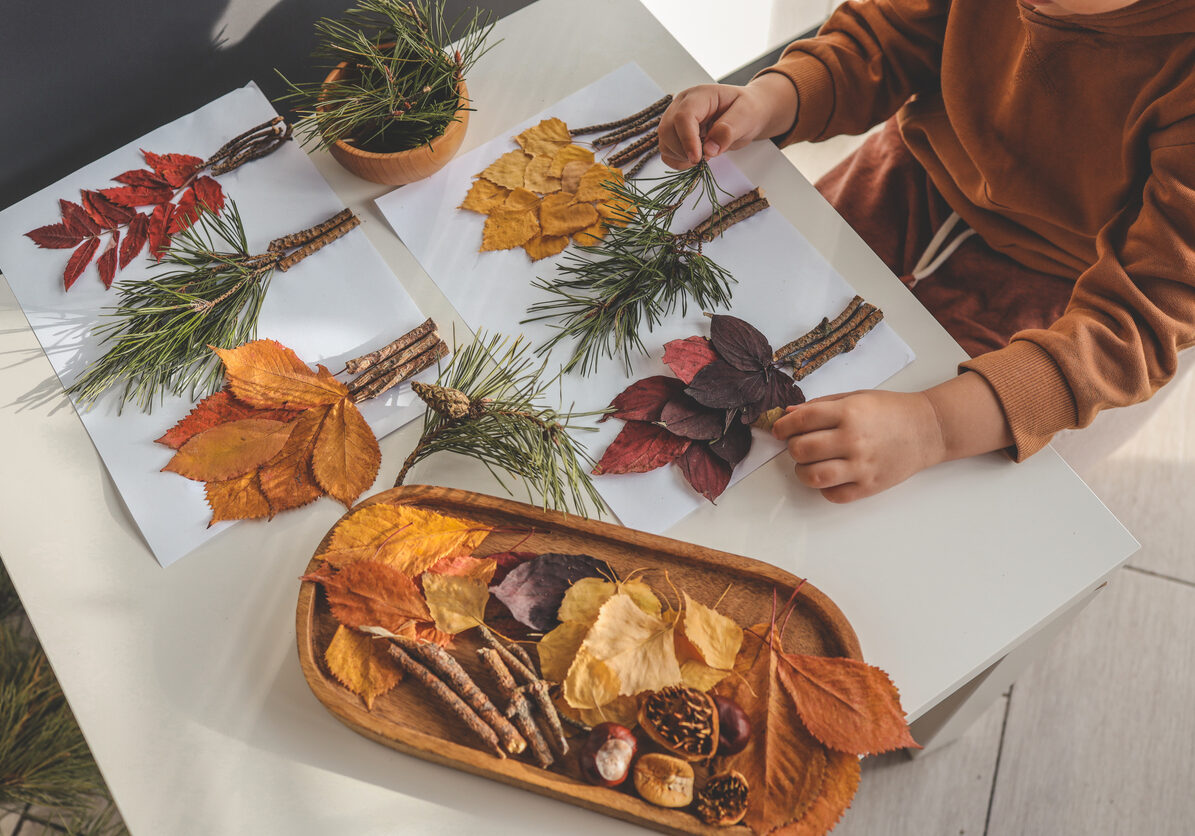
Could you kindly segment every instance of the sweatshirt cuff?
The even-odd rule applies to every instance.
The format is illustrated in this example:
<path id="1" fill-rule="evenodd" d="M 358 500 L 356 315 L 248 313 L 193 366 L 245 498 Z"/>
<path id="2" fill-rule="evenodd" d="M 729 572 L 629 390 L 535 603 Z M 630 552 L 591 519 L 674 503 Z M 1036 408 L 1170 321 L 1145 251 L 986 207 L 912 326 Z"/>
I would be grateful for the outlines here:
<path id="1" fill-rule="evenodd" d="M 808 53 L 790 49 L 777 63 L 762 70 L 753 77 L 757 78 L 766 73 L 777 73 L 787 77 L 796 89 L 798 101 L 797 112 L 793 126 L 787 133 L 773 138 L 780 146 L 821 137 L 825 132 L 833 112 L 835 95 L 833 81 L 829 71 L 821 60 Z"/>
<path id="2" fill-rule="evenodd" d="M 1045 446 L 1057 431 L 1076 426 L 1078 421 L 1074 396 L 1056 361 L 1041 346 L 1029 341 L 1015 339 L 1005 348 L 982 355 L 960 364 L 959 371 L 973 371 L 981 375 L 995 391 L 1013 435 L 1014 445 L 1009 454 L 1017 461 L 1022 461 Z"/>

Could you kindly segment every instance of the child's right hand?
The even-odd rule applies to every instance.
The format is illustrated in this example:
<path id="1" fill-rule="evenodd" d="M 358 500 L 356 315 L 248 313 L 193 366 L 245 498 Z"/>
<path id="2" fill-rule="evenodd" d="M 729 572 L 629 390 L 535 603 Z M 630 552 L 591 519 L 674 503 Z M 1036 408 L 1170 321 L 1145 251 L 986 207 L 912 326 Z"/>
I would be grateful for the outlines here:
<path id="1" fill-rule="evenodd" d="M 687 89 L 678 94 L 661 119 L 659 133 L 661 157 L 668 167 L 682 170 L 727 151 L 740 148 L 759 138 L 766 138 L 786 133 L 793 125 L 797 109 L 797 94 L 794 86 L 786 77 L 776 73 L 766 73 L 743 87 L 719 84 L 704 84 Z"/>

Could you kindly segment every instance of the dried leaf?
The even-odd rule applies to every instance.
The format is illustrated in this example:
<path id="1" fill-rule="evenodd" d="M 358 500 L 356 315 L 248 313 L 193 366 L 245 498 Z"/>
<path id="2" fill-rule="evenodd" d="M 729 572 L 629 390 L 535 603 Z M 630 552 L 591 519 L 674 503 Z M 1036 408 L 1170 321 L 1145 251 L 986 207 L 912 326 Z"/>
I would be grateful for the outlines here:
<path id="1" fill-rule="evenodd" d="M 565 170 L 569 165 L 575 166 L 574 170 L 579 170 L 578 179 L 594 162 L 594 153 L 591 149 L 575 144 L 569 144 L 559 149 L 551 159 L 550 174 L 555 177 L 562 178 Z"/>
<path id="2" fill-rule="evenodd" d="M 626 198 L 612 196 L 606 199 L 594 203 L 595 208 L 605 224 L 610 226 L 625 227 L 633 218 L 636 210 L 633 204 Z M 581 193 L 580 187 L 577 195 Z"/>
<path id="3" fill-rule="evenodd" d="M 519 150 L 513 150 L 501 156 L 477 176 L 497 185 L 511 190 L 523 187 L 525 170 L 531 159 L 531 155 Z"/>
<path id="4" fill-rule="evenodd" d="M 150 217 L 148 236 L 150 255 L 159 260 L 170 241 L 170 235 L 168 231 L 173 212 L 173 204 L 161 204 L 155 208 Z"/>
<path id="5" fill-rule="evenodd" d="M 83 207 L 91 218 L 103 229 L 113 229 L 129 221 L 134 214 L 133 210 L 113 203 L 102 194 L 95 191 L 83 190 L 81 194 Z"/>
<path id="6" fill-rule="evenodd" d="M 234 396 L 249 405 L 267 408 L 304 408 L 335 403 L 349 394 L 347 388 L 333 377 L 321 366 L 315 373 L 289 348 L 273 340 L 254 340 L 234 349 L 213 348 L 224 363 L 226 376 Z"/>
<path id="7" fill-rule="evenodd" d="M 858 757 L 828 749 L 824 780 L 820 794 L 800 820 L 771 831 L 770 836 L 823 836 L 834 828 L 853 799 L 860 783 L 861 767 Z"/>
<path id="8" fill-rule="evenodd" d="M 572 239 L 575 244 L 582 246 L 591 246 L 603 238 L 607 233 L 607 227 L 600 221 L 591 226 L 574 234 Z"/>
<path id="9" fill-rule="evenodd" d="M 614 582 L 597 577 L 580 579 L 572 585 L 564 595 L 557 615 L 561 622 L 581 623 L 587 626 L 592 624 L 596 619 L 602 606 L 614 595 L 620 593 L 629 595 L 636 604 L 647 613 L 657 617 L 661 616 L 662 607 L 658 598 L 648 585 L 638 580 Z"/>
<path id="10" fill-rule="evenodd" d="M 427 573 L 422 576 L 424 593 L 437 629 L 449 634 L 457 634 L 483 623 L 485 609 L 489 596 L 489 590 L 484 580 L 458 575 Z"/>
<path id="11" fill-rule="evenodd" d="M 503 203 L 503 208 L 514 210 L 523 210 L 535 208 L 537 209 L 541 201 L 541 196 L 526 188 L 519 187 L 511 191 Z"/>
<path id="12" fill-rule="evenodd" d="M 376 503 L 357 509 L 340 522 L 332 532 L 328 550 L 319 556 L 337 566 L 358 559 L 372 559 L 392 565 L 414 578 L 425 572 L 445 556 L 472 553 L 492 529 L 476 521 L 453 517 L 410 506 Z"/>
<path id="13" fill-rule="evenodd" d="M 712 667 L 728 671 L 732 669 L 743 642 L 743 629 L 732 619 L 693 599 L 684 591 L 684 611 L 683 628 L 685 637 L 699 651 L 702 661 Z"/>
<path id="14" fill-rule="evenodd" d="M 97 236 L 85 240 L 72 254 L 65 268 L 63 277 L 64 285 L 64 290 L 69 290 L 91 261 L 100 244 L 100 240 Z"/>
<path id="15" fill-rule="evenodd" d="M 525 552 L 510 551 L 490 554 L 488 558 L 496 563 L 495 575 L 491 580 L 491 585 L 499 583 L 515 568 L 520 565 L 536 558 L 539 554 L 532 552 Z"/>
<path id="16" fill-rule="evenodd" d="M 540 223 L 545 235 L 566 236 L 589 227 L 599 220 L 598 211 L 592 206 L 585 203 L 573 203 L 571 195 L 562 192 L 548 195 L 543 199 L 540 208 Z"/>
<path id="17" fill-rule="evenodd" d="M 571 140 L 567 125 L 561 120 L 557 118 L 549 118 L 515 136 L 515 140 L 526 153 L 533 155 L 547 155 L 550 159 L 562 146 L 570 144 Z"/>
<path id="18" fill-rule="evenodd" d="M 763 372 L 743 372 L 718 359 L 698 371 L 685 391 L 698 402 L 706 406 L 721 409 L 733 409 L 759 401 L 765 393 L 765 381 Z"/>
<path id="19" fill-rule="evenodd" d="M 144 186 L 136 185 L 103 189 L 99 191 L 109 200 L 118 205 L 126 207 L 136 207 L 148 205 L 155 205 L 167 202 L 173 198 L 174 190 L 167 185 L 153 186 Z"/>
<path id="20" fill-rule="evenodd" d="M 155 442 L 176 450 L 195 435 L 220 424 L 251 417 L 262 418 L 288 423 L 298 415 L 297 411 L 280 409 L 273 410 L 256 408 L 235 399 L 227 387 L 203 399 L 189 413 Z"/>
<path id="21" fill-rule="evenodd" d="M 332 405 L 319 430 L 312 454 L 312 472 L 318 484 L 329 496 L 350 507 L 362 493 L 372 485 L 377 475 L 381 459 L 380 447 L 373 432 L 355 404 L 346 397 Z"/>
<path id="22" fill-rule="evenodd" d="M 686 660 L 681 663 L 681 673 L 683 685 L 702 691 L 707 691 L 715 687 L 729 675 L 731 671 L 724 669 L 717 669 L 696 660 Z"/>
<path id="23" fill-rule="evenodd" d="M 118 248 L 121 235 L 119 230 L 112 230 L 108 245 L 96 262 L 100 277 L 106 289 L 111 287 L 117 268 Z"/>
<path id="24" fill-rule="evenodd" d="M 100 232 L 100 227 L 95 222 L 79 204 L 60 198 L 59 203 L 62 218 L 68 229 L 82 236 L 94 236 Z"/>
<path id="25" fill-rule="evenodd" d="M 683 384 L 674 378 L 662 375 L 656 375 L 634 382 L 615 397 L 611 404 L 615 411 L 603 416 L 601 422 L 612 417 L 630 421 L 639 421 L 654 422 L 660 420 L 663 408 L 674 396 L 683 392 Z"/>
<path id="26" fill-rule="evenodd" d="M 537 646 L 541 674 L 546 680 L 557 683 L 563 682 L 593 622 L 564 621 L 542 637 Z"/>
<path id="27" fill-rule="evenodd" d="M 783 662 L 779 667 L 780 680 L 792 698 L 805 725 L 812 734 L 830 748 L 853 755 L 870 755 L 908 747 L 920 748 L 910 735 L 899 700 L 899 694 L 887 674 L 878 668 L 853 659 L 780 653 Z"/>
<path id="28" fill-rule="evenodd" d="M 760 402 L 761 412 L 777 408 L 782 409 L 787 406 L 804 403 L 805 398 L 801 389 L 789 375 L 780 369 L 770 369 L 767 378 L 764 394 Z"/>
<path id="29" fill-rule="evenodd" d="M 497 568 L 497 561 L 492 558 L 478 558 L 466 555 L 457 555 L 440 559 L 429 569 L 427 573 L 437 574 L 452 575 L 480 580 L 487 585 L 491 582 Z"/>
<path id="30" fill-rule="evenodd" d="M 147 240 L 149 227 L 149 215 L 139 213 L 130 222 L 119 252 L 119 268 L 123 270 L 133 259 L 139 255 Z"/>
<path id="31" fill-rule="evenodd" d="M 561 182 L 561 190 L 567 193 L 575 194 L 580 185 L 582 177 L 592 166 L 592 161 L 586 162 L 579 160 L 573 160 L 564 165 L 560 172 Z"/>
<path id="32" fill-rule="evenodd" d="M 725 411 L 703 406 L 681 391 L 674 395 L 665 405 L 661 411 L 659 420 L 669 432 L 681 437 L 696 440 L 708 441 L 718 439 L 723 433 L 725 425 Z M 676 383 L 683 387 L 682 382 L 676 379 Z"/>
<path id="33" fill-rule="evenodd" d="M 536 631 L 548 631 L 557 624 L 557 614 L 567 590 L 580 579 L 588 577 L 613 577 L 613 572 L 605 561 L 586 555 L 547 553 L 521 564 L 508 573 L 504 579 L 490 590 L 496 599 L 505 605 L 518 622 Z"/>
<path id="34" fill-rule="evenodd" d="M 682 455 L 691 444 L 690 440 L 674 435 L 667 430 L 654 424 L 640 421 L 631 421 L 626 424 L 607 449 L 593 471 L 593 475 L 648 472 L 668 464 Z"/>
<path id="35" fill-rule="evenodd" d="M 312 471 L 312 461 L 316 438 L 330 407 L 314 407 L 301 413 L 293 420 L 292 429 L 287 441 L 277 455 L 260 468 L 259 473 L 262 489 L 275 513 L 303 506 L 324 495 L 324 491 L 316 480 Z"/>
<path id="36" fill-rule="evenodd" d="M 157 154 L 142 150 L 143 157 L 153 170 L 157 174 L 174 188 L 180 187 L 204 165 L 204 161 L 199 157 L 183 154 Z"/>
<path id="37" fill-rule="evenodd" d="M 529 257 L 534 261 L 553 256 L 563 251 L 567 246 L 569 242 L 568 236 L 550 236 L 541 234 L 527 241 L 523 246 Z"/>
<path id="38" fill-rule="evenodd" d="M 171 195 L 174 191 L 167 182 L 152 170 L 146 169 L 137 169 L 125 172 L 113 178 L 116 182 L 120 182 L 126 185 L 160 189 L 165 188 L 171 188 Z"/>
<path id="39" fill-rule="evenodd" d="M 707 443 L 694 442 L 677 461 L 683 475 L 692 488 L 713 503 L 729 484 L 733 467 L 724 460 L 712 453 Z"/>
<path id="40" fill-rule="evenodd" d="M 549 173 L 552 163 L 552 157 L 545 155 L 536 155 L 528 164 L 524 174 L 524 187 L 530 191 L 542 194 L 557 192 L 561 187 L 561 180 L 559 174 L 554 176 Z"/>
<path id="41" fill-rule="evenodd" d="M 205 496 L 212 513 L 209 526 L 219 521 L 262 518 L 272 516 L 273 509 L 263 491 L 257 471 L 251 471 L 241 476 L 230 480 L 220 481 L 210 481 L 205 484 Z"/>
<path id="42" fill-rule="evenodd" d="M 217 181 L 208 176 L 201 176 L 195 180 L 192 187 L 195 193 L 198 205 L 204 207 L 213 214 L 218 214 L 224 206 L 225 198 L 222 188 Z"/>
<path id="43" fill-rule="evenodd" d="M 630 595 L 621 592 L 611 597 L 602 607 L 578 654 L 578 659 L 587 656 L 603 663 L 617 678 L 619 695 L 630 696 L 649 690 L 656 690 L 681 682 L 681 673 L 674 647 L 675 622 L 644 612 Z M 565 695 L 583 693 L 579 684 L 569 685 L 579 675 L 576 664 L 570 670 L 565 682 Z M 595 707 L 601 704 L 581 705 L 570 699 L 574 707 Z"/>
<path id="44" fill-rule="evenodd" d="M 665 343 L 663 361 L 672 370 L 675 375 L 687 385 L 691 383 L 697 372 L 718 359 L 707 339 L 700 336 L 695 336 L 682 340 L 675 340 Z"/>
<path id="45" fill-rule="evenodd" d="M 617 170 L 601 164 L 594 164 L 582 176 L 573 198 L 578 202 L 587 203 L 594 203 L 608 201 L 616 196 L 607 184 L 616 185 L 624 182 L 621 172 Z"/>
<path id="46" fill-rule="evenodd" d="M 476 179 L 459 208 L 477 212 L 487 216 L 493 209 L 501 206 L 511 192 L 510 190 L 485 179 Z"/>
<path id="47" fill-rule="evenodd" d="M 727 463 L 732 469 L 745 458 L 751 447 L 753 438 L 750 428 L 747 424 L 735 421 L 731 423 L 721 438 L 708 444 L 710 451 Z"/>
<path id="48" fill-rule="evenodd" d="M 218 425 L 196 435 L 182 445 L 163 470 L 173 472 L 192 480 L 208 482 L 229 480 L 253 471 L 276 455 L 285 443 L 290 433 L 291 426 L 279 421 L 257 418 L 246 418 Z"/>
<path id="49" fill-rule="evenodd" d="M 772 350 L 765 336 L 756 328 L 740 318 L 728 315 L 714 314 L 711 320 L 710 331 L 710 339 L 714 349 L 722 360 L 742 371 L 759 371 L 771 364 Z"/>
<path id="50" fill-rule="evenodd" d="M 301 580 L 317 581 L 323 585 L 332 614 L 342 626 L 357 629 L 374 626 L 397 633 L 418 622 L 425 622 L 431 619 L 429 607 L 415 582 L 411 578 L 394 567 L 374 561 L 359 561 L 332 572 L 322 565 L 319 571 L 303 576 Z"/>
<path id="51" fill-rule="evenodd" d="M 596 709 L 609 704 L 619 697 L 620 680 L 612 668 L 603 661 L 596 658 L 582 647 L 577 652 L 563 682 L 562 693 L 567 704 L 575 709 Z"/>
<path id="52" fill-rule="evenodd" d="M 339 625 L 325 653 L 325 662 L 333 676 L 352 692 L 362 697 L 367 708 L 371 708 L 375 699 L 393 689 L 402 679 L 402 673 L 391 660 L 385 649 L 386 642 Z"/>
<path id="53" fill-rule="evenodd" d="M 487 219 L 483 229 L 481 252 L 508 249 L 521 246 L 541 232 L 536 209 L 511 209 L 503 208 L 494 210 Z"/>
<path id="54" fill-rule="evenodd" d="M 188 187 L 174 206 L 168 226 L 169 234 L 174 235 L 189 228 L 199 217 L 201 210 L 196 192 L 193 187 Z"/>
<path id="55" fill-rule="evenodd" d="M 750 426 L 755 427 L 770 432 L 776 421 L 785 414 L 786 410 L 780 407 L 776 407 L 771 409 L 763 411 Z"/>
<path id="56" fill-rule="evenodd" d="M 555 705 L 560 713 L 585 726 L 591 727 L 607 722 L 616 723 L 633 730 L 638 723 L 637 719 L 639 700 L 633 697 L 617 697 L 595 709 L 577 709 L 570 706 L 563 696 L 555 700 Z"/>
<path id="57" fill-rule="evenodd" d="M 85 234 L 73 231 L 64 223 L 61 222 L 40 227 L 24 234 L 39 247 L 47 249 L 63 249 L 75 247 L 83 240 Z"/>

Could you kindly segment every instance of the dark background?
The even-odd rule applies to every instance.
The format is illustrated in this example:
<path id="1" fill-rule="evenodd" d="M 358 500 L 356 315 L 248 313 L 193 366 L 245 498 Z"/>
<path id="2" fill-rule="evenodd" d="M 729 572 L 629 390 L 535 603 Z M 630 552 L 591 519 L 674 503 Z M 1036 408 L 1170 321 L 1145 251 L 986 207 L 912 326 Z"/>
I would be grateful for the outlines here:
<path id="1" fill-rule="evenodd" d="M 40 0 L 4 0 L 0 12 L 0 105 L 5 116 L 0 133 L 0 208 L 7 207 L 107 153 L 253 79 L 271 100 L 285 92 L 275 67 L 293 81 L 318 80 L 325 73 L 312 67 L 313 24 L 319 17 L 339 15 L 353 0 L 68 0 L 56 4 Z M 470 4 L 460 0 L 446 0 L 450 20 L 470 5 L 481 5 L 500 17 L 529 4 L 530 0 L 499 0 Z M 770 56 L 727 78 L 736 84 L 748 80 L 754 68 L 770 64 Z"/>

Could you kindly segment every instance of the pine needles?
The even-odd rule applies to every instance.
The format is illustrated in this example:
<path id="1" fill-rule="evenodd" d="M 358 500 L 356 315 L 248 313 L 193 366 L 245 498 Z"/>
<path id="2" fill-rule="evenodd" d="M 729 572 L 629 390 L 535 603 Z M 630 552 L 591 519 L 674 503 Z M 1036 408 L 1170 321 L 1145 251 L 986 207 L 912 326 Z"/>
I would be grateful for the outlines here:
<path id="1" fill-rule="evenodd" d="M 585 514 L 587 508 L 603 507 L 589 474 L 594 462 L 570 435 L 577 413 L 561 413 L 543 404 L 543 398 L 557 378 L 545 379 L 546 361 L 536 363 L 522 337 L 511 340 L 500 335 L 488 336 L 479 333 L 471 343 L 458 350 L 434 386 L 415 384 L 414 389 L 428 404 L 420 441 L 404 463 L 395 484 L 402 484 L 412 465 L 438 452 L 453 452 L 481 461 L 505 488 L 502 472 L 526 480 L 529 499 L 533 490 L 541 496 L 543 507 Z"/>
<path id="2" fill-rule="evenodd" d="M 524 322 L 550 320 L 558 331 L 538 350 L 542 353 L 571 340 L 574 348 L 563 368 L 589 374 L 603 357 L 620 357 L 629 373 L 631 353 L 645 351 L 640 328 L 650 331 L 678 308 L 683 316 L 690 301 L 705 311 L 730 304 L 732 276 L 702 253 L 700 238 L 670 231 L 672 220 L 691 194 L 718 213 L 720 190 L 706 162 L 656 180 L 646 191 L 630 182 L 607 181 L 607 187 L 615 192 L 615 201 L 631 207 L 623 218 L 625 226 L 612 226 L 607 239 L 569 252 L 557 267 L 559 277 L 537 280 L 534 286 L 551 294 L 553 298 L 532 305 Z"/>

